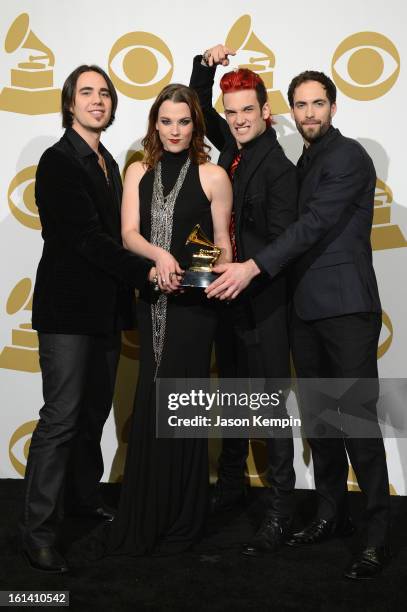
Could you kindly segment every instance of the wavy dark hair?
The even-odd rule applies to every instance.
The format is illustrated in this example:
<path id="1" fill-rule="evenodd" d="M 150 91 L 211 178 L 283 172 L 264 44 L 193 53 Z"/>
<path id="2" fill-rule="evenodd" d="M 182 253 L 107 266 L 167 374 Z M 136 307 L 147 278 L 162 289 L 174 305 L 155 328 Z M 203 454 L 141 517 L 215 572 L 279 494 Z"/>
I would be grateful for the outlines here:
<path id="1" fill-rule="evenodd" d="M 294 108 L 294 95 L 296 88 L 306 82 L 313 81 L 319 82 L 324 87 L 328 99 L 331 105 L 336 103 L 336 96 L 337 92 L 336 87 L 332 80 L 322 72 L 310 70 L 308 70 L 301 73 L 292 79 L 288 89 L 288 99 L 290 107 Z"/>
<path id="2" fill-rule="evenodd" d="M 109 122 L 103 129 L 106 129 L 113 123 L 118 103 L 118 98 L 117 93 L 112 81 L 103 69 L 96 65 L 87 65 L 83 64 L 78 67 L 68 76 L 63 85 L 61 97 L 61 102 L 62 124 L 64 128 L 72 127 L 73 119 L 73 114 L 70 109 L 75 99 L 77 82 L 81 74 L 88 72 L 95 72 L 101 75 L 105 80 L 110 94 L 112 105 L 111 116 Z"/>
<path id="3" fill-rule="evenodd" d="M 205 129 L 205 124 L 203 115 L 197 94 L 193 89 L 182 84 L 175 83 L 166 86 L 158 95 L 149 112 L 147 133 L 142 142 L 144 149 L 144 164 L 150 169 L 154 168 L 163 155 L 163 147 L 156 126 L 160 107 L 165 101 L 169 100 L 175 103 L 186 103 L 189 107 L 193 124 L 193 131 L 189 153 L 192 162 L 196 164 L 201 164 L 207 162 L 210 158 L 209 153 L 210 147 L 204 143 Z"/>

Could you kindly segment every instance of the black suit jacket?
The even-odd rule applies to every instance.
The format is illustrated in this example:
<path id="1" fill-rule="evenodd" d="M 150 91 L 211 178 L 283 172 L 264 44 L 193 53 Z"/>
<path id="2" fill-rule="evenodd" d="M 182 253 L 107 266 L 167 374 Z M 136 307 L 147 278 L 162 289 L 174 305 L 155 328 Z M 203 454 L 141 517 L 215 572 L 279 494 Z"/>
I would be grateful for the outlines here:
<path id="1" fill-rule="evenodd" d="M 40 160 L 36 175 L 36 200 L 42 225 L 43 253 L 38 267 L 34 291 L 32 320 L 34 329 L 45 332 L 81 334 L 108 333 L 129 327 L 131 323 L 132 286 L 144 286 L 152 263 L 133 254 L 123 248 L 121 242 L 120 224 L 121 178 L 117 164 L 107 150 L 100 144 L 100 150 L 105 158 L 110 173 L 111 189 L 107 186 L 102 169 L 98 165 L 97 156 L 75 130 L 68 129 L 58 143 L 45 151 Z"/>
<path id="2" fill-rule="evenodd" d="M 338 130 L 331 127 L 320 141 L 304 176 L 299 197 L 299 218 L 268 247 L 255 257 L 256 263 L 273 277 L 292 264 L 294 287 L 294 304 L 297 314 L 304 320 L 318 319 L 360 312 L 381 312 L 381 308 L 376 279 L 372 263 L 371 234 L 376 176 L 372 160 L 358 142 L 342 136 Z"/>
<path id="3" fill-rule="evenodd" d="M 242 159 L 237 169 L 233 183 L 233 202 L 238 260 L 244 261 L 259 254 L 281 234 L 297 217 L 297 179 L 295 166 L 287 158 L 278 142 L 273 128 L 269 128 L 266 132 L 247 145 L 242 152 Z M 196 56 L 194 62 L 190 85 L 198 94 L 205 119 L 207 136 L 211 143 L 221 152 L 218 162 L 227 172 L 237 152 L 237 146 L 225 119 L 220 116 L 212 106 L 212 90 L 216 68 L 203 67 L 201 63 L 202 56 Z M 287 299 L 285 274 L 281 274 L 272 280 L 265 274 L 260 274 L 242 295 L 242 299 L 247 299 L 251 304 L 255 322 L 261 321 L 277 310 L 284 317 Z M 280 319 L 276 324 L 282 324 Z"/>

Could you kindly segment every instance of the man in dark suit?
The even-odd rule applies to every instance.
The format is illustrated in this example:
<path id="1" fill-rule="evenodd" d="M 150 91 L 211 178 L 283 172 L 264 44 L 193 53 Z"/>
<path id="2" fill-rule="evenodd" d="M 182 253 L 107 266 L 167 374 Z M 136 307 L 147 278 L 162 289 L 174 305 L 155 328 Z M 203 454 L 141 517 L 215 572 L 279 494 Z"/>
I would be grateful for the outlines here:
<path id="1" fill-rule="evenodd" d="M 33 568 L 51 572 L 66 572 L 68 566 L 56 546 L 57 528 L 63 516 L 64 497 L 69 499 L 71 509 L 75 514 L 112 521 L 113 516 L 103 508 L 98 486 L 104 468 L 100 444 L 103 427 L 110 411 L 120 350 L 120 330 L 131 327 L 132 293 L 131 286 L 142 286 L 151 274 L 151 263 L 122 248 L 120 223 L 121 179 L 117 163 L 100 142 L 101 132 L 113 123 L 117 104 L 117 95 L 111 80 L 100 67 L 81 65 L 67 78 L 62 91 L 62 115 L 65 132 L 61 140 L 43 153 L 38 166 L 36 178 L 36 200 L 42 225 L 43 251 L 37 272 L 33 303 L 33 328 L 38 331 L 44 402 L 39 421 L 33 434 L 26 468 L 24 509 L 21 524 L 24 554 Z"/>
<path id="2" fill-rule="evenodd" d="M 195 57 L 190 84 L 198 93 L 205 118 L 208 139 L 221 151 L 218 163 L 229 172 L 233 185 L 232 244 L 236 261 L 243 262 L 255 256 L 270 244 L 297 218 L 297 181 L 295 168 L 285 155 L 271 126 L 272 120 L 265 86 L 258 74 L 246 69 L 226 73 L 221 80 L 226 120 L 221 117 L 212 106 L 212 89 L 217 64 L 229 64 L 228 55 L 234 52 L 221 45 L 216 45 L 200 56 Z M 287 309 L 287 285 L 284 273 L 270 281 L 267 274 L 260 275 L 232 306 L 220 308 L 220 321 L 216 344 L 218 367 L 221 377 L 289 379 L 290 374 Z M 252 556 L 276 550 L 284 541 L 288 534 L 292 510 L 292 493 L 295 482 L 293 463 L 293 444 L 291 430 L 286 437 L 267 440 L 268 463 L 266 505 L 266 517 L 252 541 L 244 547 L 243 553 Z M 245 490 L 244 470 L 248 452 L 248 439 L 224 439 L 219 464 L 218 479 L 211 506 L 214 511 L 230 507 L 242 498 Z M 286 415 L 285 406 L 281 406 L 281 415 Z"/>
<path id="3" fill-rule="evenodd" d="M 304 141 L 304 150 L 298 164 L 301 183 L 299 198 L 299 218 L 251 260 L 250 265 L 232 264 L 217 267 L 222 274 L 207 290 L 209 296 L 224 299 L 234 298 L 258 275 L 267 273 L 272 279 L 291 265 L 293 285 L 292 350 L 298 378 L 377 378 L 377 349 L 381 325 L 381 308 L 373 266 L 370 239 L 376 178 L 372 161 L 360 144 L 344 136 L 330 124 L 336 109 L 336 88 L 331 80 L 321 72 L 307 71 L 294 78 L 290 85 L 288 94 L 292 115 Z M 354 579 L 372 578 L 380 572 L 387 557 L 387 541 L 389 521 L 389 486 L 383 441 L 377 425 L 374 437 L 352 438 L 310 438 L 316 487 L 319 498 L 318 516 L 313 523 L 294 535 L 288 543 L 293 546 L 310 545 L 338 535 L 349 535 L 353 530 L 347 507 L 348 454 L 367 503 L 367 531 L 365 545 L 345 573 L 346 577 Z M 305 402 L 305 410 L 314 408 Z M 375 406 L 370 407 L 374 419 Z"/>

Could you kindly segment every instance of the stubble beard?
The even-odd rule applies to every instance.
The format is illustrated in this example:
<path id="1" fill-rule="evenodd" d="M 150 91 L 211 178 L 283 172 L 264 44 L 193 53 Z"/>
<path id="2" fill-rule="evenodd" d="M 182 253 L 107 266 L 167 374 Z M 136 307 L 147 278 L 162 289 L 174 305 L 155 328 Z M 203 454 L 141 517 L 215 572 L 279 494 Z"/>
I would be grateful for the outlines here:
<path id="1" fill-rule="evenodd" d="M 331 121 L 324 123 L 322 122 L 315 126 L 312 130 L 308 130 L 300 123 L 296 122 L 296 126 L 299 132 L 305 141 L 311 144 L 321 138 L 328 130 L 331 124 Z"/>

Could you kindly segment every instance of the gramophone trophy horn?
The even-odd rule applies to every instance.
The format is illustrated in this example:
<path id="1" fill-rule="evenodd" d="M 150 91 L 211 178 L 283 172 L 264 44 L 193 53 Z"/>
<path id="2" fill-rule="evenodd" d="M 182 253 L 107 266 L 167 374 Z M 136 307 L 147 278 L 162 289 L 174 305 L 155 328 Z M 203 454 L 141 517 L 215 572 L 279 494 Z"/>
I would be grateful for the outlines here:
<path id="1" fill-rule="evenodd" d="M 39 372 L 38 338 L 36 332 L 33 330 L 30 322 L 25 322 L 20 324 L 11 330 L 11 341 L 9 345 L 4 346 L 0 353 L 0 368 L 29 372 Z M 18 312 L 27 311 L 31 312 L 32 308 L 32 281 L 28 278 L 22 278 L 15 286 L 8 297 L 6 307 L 6 311 L 9 315 L 13 315 Z"/>
<path id="2" fill-rule="evenodd" d="M 41 69 L 45 65 L 36 63 L 35 60 L 47 60 L 49 66 L 54 66 L 55 62 L 55 58 L 52 52 L 29 28 L 29 17 L 27 13 L 24 13 L 18 16 L 9 29 L 5 43 L 5 48 L 6 52 L 11 53 L 20 48 L 28 49 L 41 52 L 45 55 L 35 56 L 29 56 L 30 64 L 24 63 L 23 65 L 19 64 L 20 67 L 28 67 Z"/>
<path id="3" fill-rule="evenodd" d="M 54 66 L 55 62 L 55 57 L 51 50 L 32 32 L 30 32 L 23 44 L 22 48 L 43 52 L 43 55 L 30 55 L 29 60 L 33 68 L 38 65 L 37 60 L 47 61 L 50 67 Z M 39 69 L 43 67 L 42 62 L 39 66 Z"/>
<path id="4" fill-rule="evenodd" d="M 192 263 L 185 273 L 181 285 L 183 287 L 189 287 L 204 288 L 210 285 L 212 281 L 216 279 L 217 275 L 211 271 L 221 253 L 221 249 L 212 243 L 202 230 L 198 223 L 188 236 L 185 246 L 192 252 Z"/>
<path id="5" fill-rule="evenodd" d="M 289 112 L 289 108 L 280 90 L 273 90 L 273 70 L 276 62 L 274 53 L 266 44 L 262 42 L 254 32 L 252 26 L 252 21 L 250 15 L 243 15 L 232 26 L 226 38 L 225 45 L 229 48 L 236 50 L 237 52 L 242 51 L 247 52 L 243 55 L 244 59 L 243 62 L 238 64 L 238 68 L 246 68 L 258 73 L 265 85 L 268 93 L 268 99 L 272 114 L 283 114 Z M 215 105 L 217 112 L 223 112 L 222 96 L 220 95 Z"/>
<path id="6" fill-rule="evenodd" d="M 401 229 L 397 224 L 391 223 L 391 210 L 393 199 L 393 193 L 389 186 L 384 183 L 381 179 L 377 178 L 374 200 L 374 208 L 373 225 L 371 235 L 371 242 L 373 250 L 380 250 L 407 247 L 407 242 Z"/>
<path id="7" fill-rule="evenodd" d="M 269 62 L 269 69 L 275 66 L 275 56 L 272 50 L 267 47 L 256 35 L 252 30 L 251 25 L 251 17 L 248 15 L 242 15 L 232 27 L 228 35 L 225 43 L 227 47 L 237 50 L 239 49 L 259 53 L 263 56 L 249 58 L 249 64 L 239 65 L 242 68 L 248 68 L 254 71 L 260 71 L 265 69 L 264 64 L 258 64 L 255 62 Z"/>
<path id="8" fill-rule="evenodd" d="M 58 112 L 60 108 L 60 90 L 53 87 L 53 67 L 55 63 L 55 57 L 53 53 L 29 28 L 29 17 L 28 13 L 23 13 L 14 20 L 8 31 L 5 42 L 5 49 L 7 53 L 12 53 L 21 48 L 36 52 L 35 54 L 28 55 L 28 61 L 18 63 L 16 68 L 11 69 L 11 86 L 4 88 L 0 95 L 0 109 L 15 112 L 32 115 Z"/>

